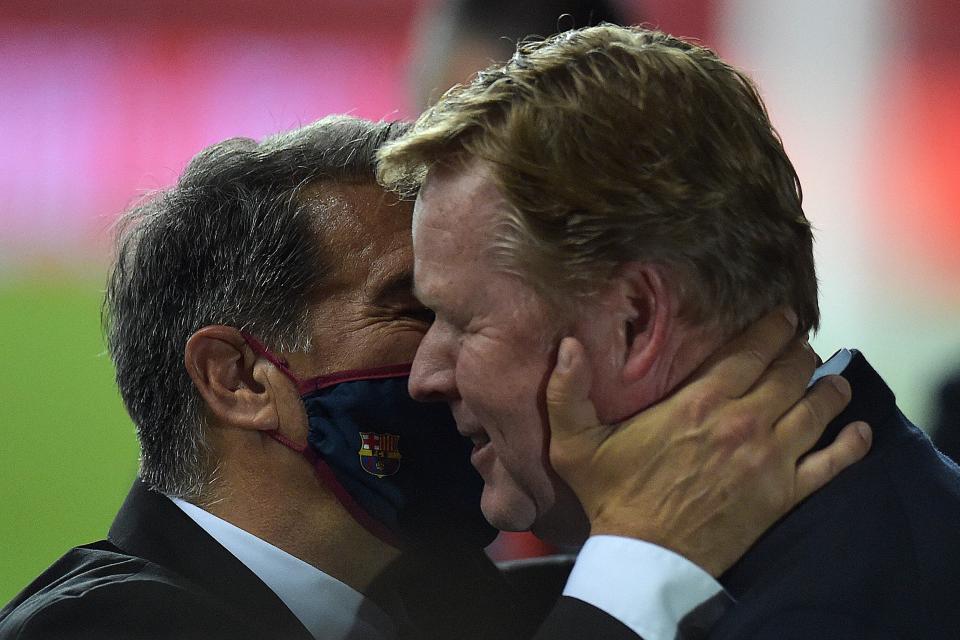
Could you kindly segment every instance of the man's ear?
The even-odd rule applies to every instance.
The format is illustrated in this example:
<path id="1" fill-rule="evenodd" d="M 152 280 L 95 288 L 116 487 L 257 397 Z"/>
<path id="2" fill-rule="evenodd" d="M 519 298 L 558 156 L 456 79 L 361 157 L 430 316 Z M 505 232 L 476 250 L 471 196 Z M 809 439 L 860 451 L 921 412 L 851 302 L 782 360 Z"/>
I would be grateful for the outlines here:
<path id="1" fill-rule="evenodd" d="M 674 322 L 678 304 L 674 290 L 670 286 L 665 268 L 654 263 L 636 263 L 624 264 L 619 274 L 623 285 L 624 305 L 626 312 L 626 325 L 623 333 L 625 342 L 624 349 L 625 354 L 623 372 L 624 382 L 628 384 L 646 378 L 663 357 Z"/>
<path id="2" fill-rule="evenodd" d="M 205 402 L 208 410 L 215 422 L 223 426 L 256 430 L 272 430 L 278 428 L 278 415 L 273 391 L 266 377 L 265 368 L 255 366 L 257 357 L 236 328 L 220 325 L 202 327 L 188 339 L 184 353 L 184 363 L 194 385 Z"/>

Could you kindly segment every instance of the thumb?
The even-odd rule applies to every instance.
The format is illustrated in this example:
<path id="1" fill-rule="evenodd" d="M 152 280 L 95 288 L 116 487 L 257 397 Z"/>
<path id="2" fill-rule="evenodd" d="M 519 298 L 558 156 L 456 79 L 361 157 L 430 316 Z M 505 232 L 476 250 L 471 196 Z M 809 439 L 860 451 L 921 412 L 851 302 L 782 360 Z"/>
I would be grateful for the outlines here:
<path id="1" fill-rule="evenodd" d="M 566 337 L 561 341 L 558 351 L 557 363 L 548 382 L 546 396 L 552 442 L 569 438 L 588 437 L 592 432 L 596 433 L 600 426 L 594 406 L 589 397 L 591 382 L 591 375 L 582 345 L 574 338 Z"/>

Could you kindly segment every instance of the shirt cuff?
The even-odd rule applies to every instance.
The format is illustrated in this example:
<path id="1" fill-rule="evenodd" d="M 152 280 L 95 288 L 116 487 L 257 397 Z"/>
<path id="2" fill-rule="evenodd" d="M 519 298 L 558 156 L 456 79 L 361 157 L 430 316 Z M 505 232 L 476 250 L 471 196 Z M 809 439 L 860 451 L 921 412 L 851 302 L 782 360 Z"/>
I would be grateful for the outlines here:
<path id="1" fill-rule="evenodd" d="M 562 594 L 584 601 L 602 610 L 627 626 L 645 640 L 672 640 L 700 635 L 689 631 L 708 629 L 733 601 L 711 575 L 679 554 L 642 540 L 608 535 L 597 535 L 589 538 L 581 550 Z"/>

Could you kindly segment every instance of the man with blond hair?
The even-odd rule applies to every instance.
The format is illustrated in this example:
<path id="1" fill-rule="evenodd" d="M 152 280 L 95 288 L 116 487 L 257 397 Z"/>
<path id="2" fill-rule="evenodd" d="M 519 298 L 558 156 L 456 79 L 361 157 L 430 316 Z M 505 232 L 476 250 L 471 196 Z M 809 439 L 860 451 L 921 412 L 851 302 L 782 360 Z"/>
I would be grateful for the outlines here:
<path id="1" fill-rule="evenodd" d="M 953 601 L 960 590 L 960 475 L 898 411 L 892 393 L 857 350 L 840 350 L 811 377 L 840 372 L 853 391 L 853 402 L 795 469 L 792 498 L 809 494 L 809 472 L 829 462 L 822 445 L 834 437 L 852 440 L 866 419 L 875 431 L 872 453 L 824 490 L 793 508 L 743 557 L 703 554 L 704 529 L 697 526 L 659 538 L 658 524 L 697 510 L 728 487 L 720 472 L 746 454 L 733 448 L 757 429 L 749 419 L 736 427 L 680 428 L 666 437 L 678 443 L 666 456 L 644 457 L 644 431 L 608 428 L 674 393 L 731 336 L 775 307 L 792 308 L 788 329 L 803 336 L 820 322 L 811 230 L 802 208 L 799 181 L 752 81 L 709 50 L 655 31 L 601 25 L 522 45 L 508 63 L 483 70 L 470 84 L 452 89 L 405 134 L 381 151 L 380 178 L 398 188 L 419 187 L 413 227 L 416 294 L 437 316 L 417 351 L 409 385 L 415 399 L 449 401 L 461 433 L 474 441 L 472 461 L 486 482 L 480 503 L 488 520 L 503 530 L 532 530 L 547 539 L 570 543 L 586 541 L 560 606 L 577 611 L 582 627 L 556 626 L 555 637 L 670 638 L 708 629 L 712 638 L 954 638 L 960 619 Z M 714 451 L 701 467 L 669 486 L 651 480 L 654 469 L 683 464 L 705 447 Z M 572 398 L 580 401 L 548 430 L 547 405 Z M 680 487 L 716 473 L 717 485 L 690 497 Z M 750 508 L 731 527 L 755 525 Z M 748 385 L 732 392 L 751 397 Z M 559 374 L 546 382 L 555 361 Z"/>

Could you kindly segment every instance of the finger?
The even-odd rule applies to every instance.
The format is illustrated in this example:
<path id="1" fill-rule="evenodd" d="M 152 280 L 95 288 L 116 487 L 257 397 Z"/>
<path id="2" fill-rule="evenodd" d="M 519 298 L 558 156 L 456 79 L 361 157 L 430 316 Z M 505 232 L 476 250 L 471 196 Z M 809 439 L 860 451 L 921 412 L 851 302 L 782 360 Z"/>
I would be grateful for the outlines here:
<path id="1" fill-rule="evenodd" d="M 822 435 L 828 425 L 848 404 L 852 395 L 849 383 L 842 376 L 830 375 L 819 380 L 806 394 L 803 399 L 794 405 L 777 423 L 774 428 L 782 450 L 797 459 L 812 448 Z"/>
<path id="2" fill-rule="evenodd" d="M 576 339 L 568 337 L 561 341 L 558 351 L 557 364 L 552 373 L 546 389 L 546 399 L 552 439 L 571 437 L 598 430 L 600 425 L 593 403 L 589 398 L 591 375 L 582 346 Z"/>
<path id="3" fill-rule="evenodd" d="M 743 398 L 740 409 L 754 417 L 757 423 L 770 428 L 801 399 L 807 390 L 810 379 L 816 368 L 817 357 L 804 338 L 798 337 L 772 362 L 753 387 Z"/>
<path id="4" fill-rule="evenodd" d="M 830 481 L 849 466 L 863 458 L 869 450 L 872 442 L 872 431 L 866 422 L 854 422 L 845 427 L 830 446 L 805 457 L 796 468 L 796 502 L 801 501 Z"/>
<path id="5" fill-rule="evenodd" d="M 793 309 L 781 308 L 772 311 L 750 326 L 741 334 L 717 350 L 698 370 L 695 377 L 704 383 L 712 385 L 717 392 L 728 398 L 739 398 L 753 386 L 776 356 L 780 354 L 796 333 L 797 317 Z"/>

